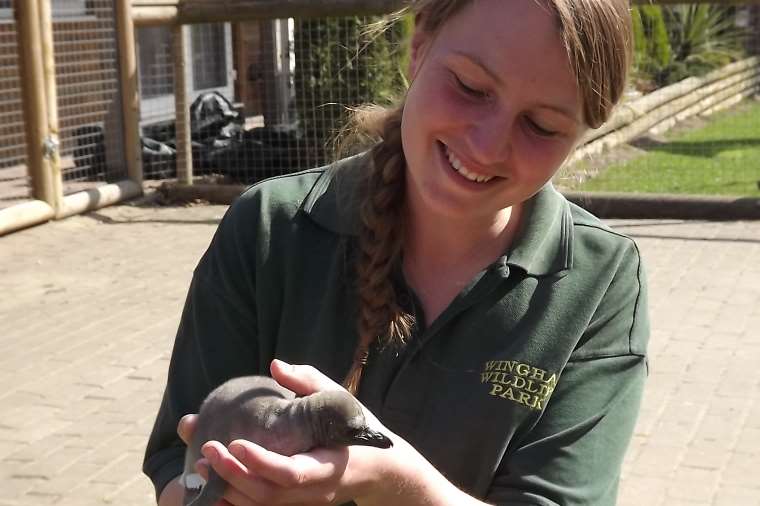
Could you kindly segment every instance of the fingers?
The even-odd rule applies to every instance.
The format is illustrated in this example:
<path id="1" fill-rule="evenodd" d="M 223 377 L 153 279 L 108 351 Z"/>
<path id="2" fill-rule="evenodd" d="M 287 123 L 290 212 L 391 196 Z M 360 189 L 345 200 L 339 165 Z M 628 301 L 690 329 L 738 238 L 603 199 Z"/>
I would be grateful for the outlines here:
<path id="1" fill-rule="evenodd" d="M 346 467 L 348 459 L 348 450 L 338 451 L 326 450 L 288 457 L 269 451 L 253 443 L 242 440 L 232 441 L 228 449 L 216 442 L 207 443 L 202 449 L 203 454 L 207 457 L 217 474 L 229 484 L 224 497 L 230 504 L 237 505 L 311 504 L 315 503 L 326 504 L 335 499 L 336 487 Z"/>
<path id="2" fill-rule="evenodd" d="M 309 365 L 298 365 L 290 364 L 278 359 L 273 359 L 270 365 L 270 371 L 273 377 L 279 384 L 301 396 L 309 395 L 315 392 L 329 390 L 345 390 L 342 386 L 334 381 L 314 367 Z M 387 433 L 389 432 L 369 410 L 363 407 L 365 416 L 370 426 L 378 430 L 382 430 Z"/>
<path id="3" fill-rule="evenodd" d="M 189 445 L 191 440 L 193 431 L 194 431 L 197 419 L 197 414 L 188 414 L 181 418 L 178 424 L 177 431 L 179 436 L 185 443 Z"/>
<path id="4" fill-rule="evenodd" d="M 244 466 L 257 471 L 257 475 L 283 487 L 295 487 L 310 483 L 321 482 L 343 472 L 346 467 L 348 459 L 348 451 L 344 448 L 333 450 L 318 450 L 289 457 L 267 450 L 260 446 L 245 440 L 235 440 L 229 446 L 230 451 Z"/>
<path id="5" fill-rule="evenodd" d="M 283 386 L 293 391 L 298 395 L 308 395 L 318 391 L 343 389 L 343 387 L 310 365 L 293 365 L 274 358 L 270 366 L 270 371 L 274 379 Z"/>

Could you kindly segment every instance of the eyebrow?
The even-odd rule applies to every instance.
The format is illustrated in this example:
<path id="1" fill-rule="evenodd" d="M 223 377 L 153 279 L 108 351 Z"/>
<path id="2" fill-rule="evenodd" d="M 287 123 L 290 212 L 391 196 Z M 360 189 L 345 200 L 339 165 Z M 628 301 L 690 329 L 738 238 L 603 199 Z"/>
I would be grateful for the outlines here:
<path id="1" fill-rule="evenodd" d="M 456 50 L 452 53 L 457 57 L 461 59 L 467 60 L 478 67 L 494 81 L 501 86 L 505 86 L 505 84 L 498 74 L 493 71 L 476 55 Z M 565 108 L 551 104 L 544 104 L 539 104 L 539 107 L 549 109 L 559 113 L 567 117 L 571 120 L 578 124 L 582 124 L 582 120 L 575 116 L 572 112 Z"/>
<path id="2" fill-rule="evenodd" d="M 504 84 L 501 78 L 486 65 L 480 58 L 475 55 L 460 51 L 453 51 L 453 54 L 462 59 L 468 60 L 477 66 L 483 71 L 493 80 L 502 85 Z"/>

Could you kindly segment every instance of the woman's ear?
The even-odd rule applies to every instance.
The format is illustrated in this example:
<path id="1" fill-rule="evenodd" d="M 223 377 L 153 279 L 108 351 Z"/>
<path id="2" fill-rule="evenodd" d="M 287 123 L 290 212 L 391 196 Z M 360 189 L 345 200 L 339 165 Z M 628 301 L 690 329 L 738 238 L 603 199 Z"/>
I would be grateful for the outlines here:
<path id="1" fill-rule="evenodd" d="M 411 40 L 410 48 L 409 71 L 410 80 L 414 79 L 418 70 L 421 65 L 431 37 L 429 33 L 424 26 L 424 20 L 421 13 L 415 14 L 414 25 L 414 31 Z"/>

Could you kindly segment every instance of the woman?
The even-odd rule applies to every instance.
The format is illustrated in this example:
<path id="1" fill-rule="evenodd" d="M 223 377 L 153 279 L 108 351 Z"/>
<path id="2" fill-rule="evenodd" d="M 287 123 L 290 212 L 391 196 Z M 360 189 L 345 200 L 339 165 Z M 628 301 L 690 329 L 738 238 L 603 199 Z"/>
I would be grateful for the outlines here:
<path id="1" fill-rule="evenodd" d="M 647 315 L 641 262 L 635 244 L 565 200 L 548 183 L 587 129 L 600 126 L 622 94 L 631 49 L 628 5 L 624 0 L 422 0 L 412 4 L 417 20 L 412 41 L 411 86 L 401 106 L 382 115 L 375 133 L 382 139 L 370 151 L 326 168 L 288 175 L 253 186 L 230 209 L 195 272 L 170 364 L 168 387 L 147 449 L 144 470 L 154 480 L 160 505 L 180 504 L 183 446 L 174 431 L 183 415 L 195 412 L 205 395 L 223 380 L 246 374 L 270 374 L 298 394 L 339 387 L 340 381 L 358 395 L 377 427 L 393 436 L 393 449 L 355 447 L 282 457 L 243 440 L 225 447 L 207 443 L 200 470 L 210 465 L 230 484 L 225 499 L 230 504 L 614 504 L 621 462 L 633 429 L 646 374 Z M 192 430 L 193 417 L 185 417 L 178 427 L 185 441 Z"/>

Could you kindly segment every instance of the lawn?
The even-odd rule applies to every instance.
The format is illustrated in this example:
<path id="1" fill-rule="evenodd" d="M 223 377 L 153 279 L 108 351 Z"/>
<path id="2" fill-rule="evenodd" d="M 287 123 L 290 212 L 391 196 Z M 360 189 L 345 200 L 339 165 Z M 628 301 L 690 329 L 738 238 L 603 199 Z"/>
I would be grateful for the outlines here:
<path id="1" fill-rule="evenodd" d="M 664 193 L 749 196 L 760 197 L 759 183 L 760 179 L 760 100 L 747 100 L 734 108 L 711 117 L 696 128 L 689 129 L 677 128 L 657 142 L 640 143 L 635 155 L 631 157 L 631 147 L 625 157 L 630 159 L 609 165 L 593 177 L 575 188 L 585 191 L 610 191 L 648 193 Z"/>

